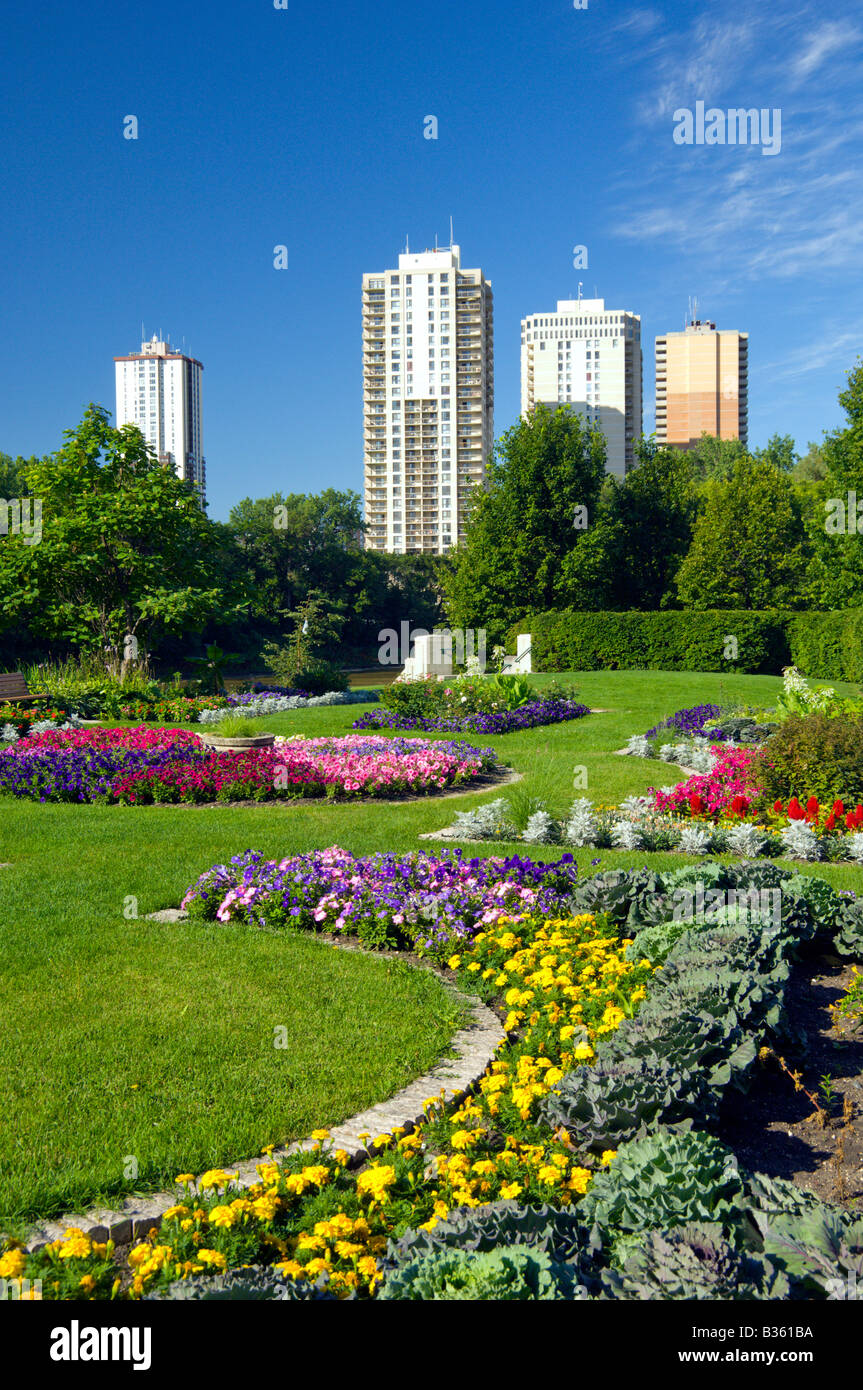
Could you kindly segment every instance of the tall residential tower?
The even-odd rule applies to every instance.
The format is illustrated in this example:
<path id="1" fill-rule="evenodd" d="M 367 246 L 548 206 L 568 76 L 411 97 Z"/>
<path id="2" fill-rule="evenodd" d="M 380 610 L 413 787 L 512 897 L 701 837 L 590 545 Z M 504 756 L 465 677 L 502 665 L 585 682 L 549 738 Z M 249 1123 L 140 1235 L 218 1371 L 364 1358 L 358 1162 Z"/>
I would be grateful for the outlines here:
<path id="1" fill-rule="evenodd" d="M 717 331 L 715 324 L 694 319 L 680 332 L 673 332 L 656 338 L 656 436 L 658 444 L 687 449 L 698 443 L 704 433 L 724 439 L 739 439 L 745 446 L 748 436 L 748 334 L 735 331 Z"/>
<path id="2" fill-rule="evenodd" d="M 462 269 L 459 246 L 400 255 L 398 268 L 363 276 L 364 492 L 367 547 L 381 551 L 443 554 L 463 536 L 465 509 L 471 490 L 485 480 L 487 458 L 493 445 L 493 301 L 491 285 L 480 269 Z"/>
<path id="3" fill-rule="evenodd" d="M 642 433 L 642 358 L 640 317 L 628 311 L 606 311 L 604 299 L 558 300 L 557 311 L 523 319 L 521 329 L 521 414 L 529 414 L 537 403 L 568 406 L 602 429 L 607 441 L 607 471 L 622 477 L 634 463 L 634 442 Z"/>
<path id="4" fill-rule="evenodd" d="M 116 420 L 118 427 L 130 423 L 139 427 L 146 441 L 164 465 L 172 467 L 178 476 L 189 482 L 196 490 L 201 506 L 205 507 L 206 466 L 202 449 L 201 362 L 171 349 L 170 342 L 159 340 L 155 334 L 150 341 L 142 343 L 140 353 L 115 358 L 116 392 Z"/>

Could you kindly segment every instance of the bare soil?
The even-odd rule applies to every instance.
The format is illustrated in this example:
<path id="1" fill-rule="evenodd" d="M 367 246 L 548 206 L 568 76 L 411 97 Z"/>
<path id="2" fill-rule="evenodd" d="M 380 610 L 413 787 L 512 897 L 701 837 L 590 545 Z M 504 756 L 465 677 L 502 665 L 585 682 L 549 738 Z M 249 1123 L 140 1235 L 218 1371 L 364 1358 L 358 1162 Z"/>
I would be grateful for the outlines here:
<path id="1" fill-rule="evenodd" d="M 796 1084 L 774 1055 L 758 1062 L 752 1086 L 746 1094 L 735 1093 L 726 1099 L 717 1133 L 734 1151 L 743 1167 L 790 1180 L 828 1202 L 841 1204 L 852 1210 L 863 1211 L 863 1025 L 834 1020 L 829 1007 L 845 994 L 851 982 L 853 963 L 831 954 L 820 954 L 796 963 L 788 988 L 788 1018 L 794 1041 L 774 1043 L 774 1051 L 798 1077 Z"/>

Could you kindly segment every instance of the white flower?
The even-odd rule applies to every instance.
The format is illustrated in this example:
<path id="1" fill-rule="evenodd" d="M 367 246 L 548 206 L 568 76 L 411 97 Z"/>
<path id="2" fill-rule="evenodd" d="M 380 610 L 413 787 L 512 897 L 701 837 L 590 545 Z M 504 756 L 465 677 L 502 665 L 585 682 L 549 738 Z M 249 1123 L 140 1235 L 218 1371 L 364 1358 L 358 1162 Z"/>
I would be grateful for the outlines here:
<path id="1" fill-rule="evenodd" d="M 5 723 L 0 731 L 0 739 L 4 742 L 13 742 L 18 740 L 19 736 L 17 729 L 10 723 Z"/>

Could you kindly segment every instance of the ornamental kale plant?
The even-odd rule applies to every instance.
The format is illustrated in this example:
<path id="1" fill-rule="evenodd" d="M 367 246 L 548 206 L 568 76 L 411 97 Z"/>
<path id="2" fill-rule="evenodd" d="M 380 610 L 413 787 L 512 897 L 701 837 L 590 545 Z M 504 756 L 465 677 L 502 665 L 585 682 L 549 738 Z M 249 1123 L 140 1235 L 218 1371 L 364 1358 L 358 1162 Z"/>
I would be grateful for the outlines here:
<path id="1" fill-rule="evenodd" d="M 380 1300 L 450 1301 L 455 1300 L 487 1301 L 571 1300 L 575 1295 L 575 1281 L 566 1266 L 556 1264 L 544 1253 L 526 1246 L 506 1245 L 485 1253 L 469 1253 L 458 1250 L 437 1251 L 401 1267 L 387 1278 L 378 1294 Z"/>

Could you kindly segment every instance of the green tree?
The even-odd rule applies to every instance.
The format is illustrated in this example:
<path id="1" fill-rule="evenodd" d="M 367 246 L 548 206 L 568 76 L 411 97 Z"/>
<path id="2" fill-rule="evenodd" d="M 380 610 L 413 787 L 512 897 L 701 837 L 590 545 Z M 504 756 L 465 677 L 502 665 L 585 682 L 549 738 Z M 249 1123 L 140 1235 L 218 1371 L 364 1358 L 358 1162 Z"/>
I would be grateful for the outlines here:
<path id="1" fill-rule="evenodd" d="M 751 455 L 759 461 L 769 462 L 781 472 L 791 473 L 794 469 L 799 460 L 793 437 L 789 435 L 781 435 L 774 433 L 768 440 L 767 444 L 764 448 L 754 450 Z"/>
<path id="2" fill-rule="evenodd" d="M 802 485 L 823 481 L 827 473 L 827 465 L 822 448 L 811 440 L 808 445 L 807 453 L 798 460 L 792 475 L 795 483 Z"/>
<path id="3" fill-rule="evenodd" d="M 41 641 L 58 648 L 127 650 L 155 645 L 162 634 L 199 631 L 213 617 L 239 611 L 246 596 L 225 591 L 224 535 L 203 514 L 190 487 L 157 462 L 136 426 L 111 427 L 107 410 L 91 403 L 77 429 L 65 432 L 66 443 L 55 455 L 28 463 L 23 474 L 30 494 L 41 506 L 41 534 L 38 541 L 23 534 L 9 535 L 0 543 L 0 626 L 24 625 Z"/>
<path id="4" fill-rule="evenodd" d="M 863 606 L 863 506 L 856 506 L 857 497 L 863 505 L 863 359 L 848 373 L 848 384 L 838 397 L 846 415 L 846 426 L 826 436 L 821 452 L 826 471 L 815 489 L 815 502 L 808 515 L 812 559 L 809 570 L 809 592 L 813 605 L 827 609 Z"/>
<path id="5" fill-rule="evenodd" d="M 683 606 L 698 609 L 733 608 L 755 610 L 777 607 L 796 608 L 804 605 L 801 580 L 804 564 L 804 535 L 799 502 L 790 479 L 770 463 L 742 456 L 732 465 L 730 476 L 713 478 L 706 485 L 703 509 L 695 527 L 692 544 L 677 574 L 678 597 Z"/>
<path id="6" fill-rule="evenodd" d="M 443 574 L 449 624 L 457 628 L 487 629 L 491 644 L 502 641 L 511 625 L 532 611 L 552 608 L 565 599 L 566 585 L 562 578 L 563 560 L 588 532 L 578 527 L 594 518 L 604 477 L 606 446 L 601 430 L 587 426 L 577 414 L 563 407 L 553 411 L 541 405 L 502 436 L 489 463 L 486 487 L 475 492 L 467 519 L 465 540 L 450 553 L 450 564 Z"/>
<path id="7" fill-rule="evenodd" d="M 622 479 L 608 477 L 601 496 L 597 520 L 579 544 L 565 557 L 562 568 L 568 604 L 577 609 L 656 610 L 676 601 L 675 575 L 691 544 L 696 505 L 689 456 L 683 451 L 658 447 L 653 440 L 642 440 L 636 445 L 637 465 Z"/>
<path id="8" fill-rule="evenodd" d="M 687 451 L 694 479 L 699 482 L 716 477 L 728 476 L 735 462 L 746 453 L 745 447 L 739 439 L 722 439 L 704 432 L 698 442 Z"/>

